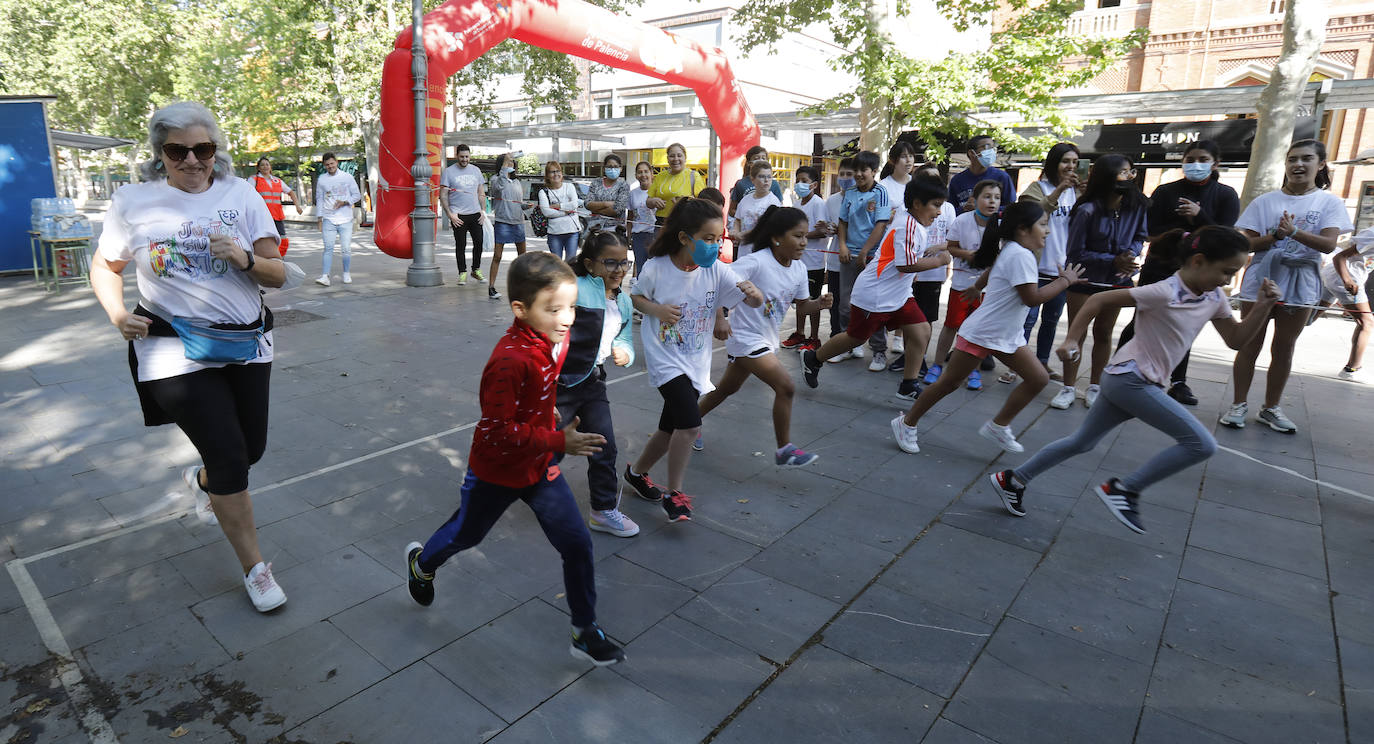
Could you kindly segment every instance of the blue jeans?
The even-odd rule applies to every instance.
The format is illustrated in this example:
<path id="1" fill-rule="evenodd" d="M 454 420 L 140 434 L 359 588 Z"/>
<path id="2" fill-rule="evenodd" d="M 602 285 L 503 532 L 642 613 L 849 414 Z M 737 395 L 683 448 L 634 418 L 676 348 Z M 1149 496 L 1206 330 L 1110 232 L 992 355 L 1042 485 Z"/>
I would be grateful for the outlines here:
<path id="1" fill-rule="evenodd" d="M 1134 372 L 1122 374 L 1103 374 L 1099 396 L 1080 428 L 1073 434 L 1049 444 L 1012 472 L 1023 484 L 1052 467 L 1074 456 L 1091 451 L 1105 435 L 1126 421 L 1136 418 L 1174 438 L 1177 443 L 1157 454 L 1132 473 L 1118 480 L 1122 488 L 1137 493 L 1157 482 L 1211 457 L 1218 448 L 1215 439 L 1199 420 L 1168 395 L 1163 388 L 1147 381 Z"/>
<path id="2" fill-rule="evenodd" d="M 1042 364 L 1048 364 L 1050 352 L 1053 348 L 1058 323 L 1066 304 L 1067 294 L 1062 290 L 1058 295 L 1039 306 L 1029 308 L 1024 328 L 1024 336 L 1028 344 L 1037 320 L 1043 314 L 1036 344 L 1036 356 Z M 1040 276 L 1038 280 L 1038 287 L 1043 287 L 1056 279 Z"/>
<path id="3" fill-rule="evenodd" d="M 570 264 L 575 260 L 579 233 L 556 234 L 550 233 L 546 237 L 549 251 L 555 255 L 560 257 Z"/>
<path id="4" fill-rule="evenodd" d="M 655 232 L 633 232 L 631 235 L 631 241 L 636 273 L 640 271 L 649 258 L 648 254 L 648 250 L 656 234 Z"/>
<path id="5" fill-rule="evenodd" d="M 426 542 L 418 563 L 420 571 L 431 574 L 454 554 L 479 544 L 507 508 L 517 500 L 523 501 L 531 508 L 550 543 L 562 556 L 565 590 L 573 626 L 584 628 L 595 622 L 595 600 L 593 549 L 590 534 L 572 492 L 556 465 L 551 464 L 545 477 L 525 488 L 508 488 L 480 480 L 469 469 L 462 484 L 460 508 Z"/>
<path id="6" fill-rule="evenodd" d="M 337 234 L 342 254 L 342 269 L 344 273 L 350 273 L 351 253 L 352 222 L 336 225 L 325 218 L 322 222 L 322 235 L 324 248 L 322 263 L 322 275 L 327 277 L 331 270 L 335 240 Z"/>

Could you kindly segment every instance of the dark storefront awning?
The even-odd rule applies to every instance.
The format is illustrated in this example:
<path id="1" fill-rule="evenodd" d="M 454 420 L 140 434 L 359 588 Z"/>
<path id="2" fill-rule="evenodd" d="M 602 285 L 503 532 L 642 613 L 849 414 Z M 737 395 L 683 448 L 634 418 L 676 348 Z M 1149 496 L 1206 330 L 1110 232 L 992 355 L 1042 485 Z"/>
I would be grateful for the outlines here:
<path id="1" fill-rule="evenodd" d="M 1093 157 L 1108 153 L 1117 153 L 1129 156 L 1138 164 L 1174 164 L 1180 161 L 1188 145 L 1201 140 L 1214 140 L 1220 148 L 1223 162 L 1248 163 L 1257 126 L 1257 119 L 1230 119 L 1209 121 L 1095 125 L 1085 127 L 1082 136 L 1074 139 L 1084 156 Z M 1316 121 L 1311 117 L 1299 117 L 1294 130 L 1294 139 L 1315 137 Z"/>

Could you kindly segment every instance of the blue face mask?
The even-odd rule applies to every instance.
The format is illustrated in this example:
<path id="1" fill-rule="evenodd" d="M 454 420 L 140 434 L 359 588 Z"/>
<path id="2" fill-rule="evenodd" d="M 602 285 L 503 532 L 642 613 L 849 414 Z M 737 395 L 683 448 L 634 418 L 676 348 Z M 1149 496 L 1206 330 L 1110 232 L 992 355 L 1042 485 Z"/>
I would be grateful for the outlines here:
<path id="1" fill-rule="evenodd" d="M 837 186 L 842 190 L 854 188 L 856 185 L 856 180 L 852 176 L 847 178 L 837 178 Z"/>
<path id="2" fill-rule="evenodd" d="M 616 167 L 604 168 L 605 177 L 611 179 L 616 179 L 620 177 L 621 172 L 621 168 Z"/>
<path id="3" fill-rule="evenodd" d="M 515 169 L 509 166 L 507 166 L 500 169 L 502 175 L 509 176 L 513 173 Z"/>
<path id="4" fill-rule="evenodd" d="M 811 185 L 808 183 L 796 183 L 794 186 L 794 191 L 798 197 L 803 199 L 807 197 L 811 194 Z"/>
<path id="5" fill-rule="evenodd" d="M 719 258 L 720 243 L 709 243 L 700 239 L 694 239 L 694 244 L 692 254 L 692 260 L 698 266 L 704 268 L 711 266 Z"/>
<path id="6" fill-rule="evenodd" d="M 996 159 L 997 153 L 995 148 L 989 147 L 979 152 L 979 163 L 985 168 L 992 166 Z"/>
<path id="7" fill-rule="evenodd" d="M 1213 163 L 1183 163 L 1182 167 L 1185 176 L 1189 181 L 1197 183 L 1205 181 L 1212 175 Z"/>

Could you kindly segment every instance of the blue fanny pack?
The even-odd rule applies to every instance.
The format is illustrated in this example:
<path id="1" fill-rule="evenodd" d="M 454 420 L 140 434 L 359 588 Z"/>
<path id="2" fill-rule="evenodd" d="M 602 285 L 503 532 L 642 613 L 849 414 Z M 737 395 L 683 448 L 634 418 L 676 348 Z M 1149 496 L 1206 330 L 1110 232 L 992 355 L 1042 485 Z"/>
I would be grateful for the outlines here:
<path id="1" fill-rule="evenodd" d="M 202 320 L 175 315 L 169 323 L 183 343 L 185 356 L 188 360 L 220 363 L 247 362 L 260 356 L 259 340 L 263 335 L 263 324 L 260 320 L 253 328 L 221 327 L 225 324 L 213 324 Z"/>

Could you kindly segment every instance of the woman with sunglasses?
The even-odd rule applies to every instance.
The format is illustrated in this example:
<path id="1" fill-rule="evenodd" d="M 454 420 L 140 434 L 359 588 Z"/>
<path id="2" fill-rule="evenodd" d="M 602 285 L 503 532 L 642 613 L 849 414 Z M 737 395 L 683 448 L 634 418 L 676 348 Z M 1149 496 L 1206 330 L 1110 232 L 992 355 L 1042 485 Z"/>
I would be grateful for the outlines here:
<path id="1" fill-rule="evenodd" d="M 605 364 L 608 360 L 617 366 L 626 367 L 634 362 L 632 305 L 629 295 L 621 290 L 621 285 L 632 264 L 623 238 L 617 232 L 593 230 L 585 240 L 572 265 L 577 278 L 578 295 L 574 320 L 567 338 L 568 349 L 558 380 L 556 408 L 563 425 L 580 418 L 579 431 L 598 433 L 606 438 L 600 451 L 588 456 L 588 480 L 591 508 L 588 522 L 591 529 L 622 537 L 631 537 L 639 533 L 638 525 L 619 510 L 619 487 L 616 469 L 616 449 L 612 418 L 607 396 Z"/>
<path id="2" fill-rule="evenodd" d="M 181 474 L 203 524 L 220 526 L 240 562 L 244 584 L 256 609 L 266 613 L 287 601 L 260 552 L 248 485 L 249 468 L 262 457 L 266 445 L 270 371 L 273 354 L 272 319 L 261 300 L 260 287 L 282 287 L 287 274 L 278 252 L 278 234 L 265 204 L 248 182 L 234 176 L 221 131 L 210 111 L 200 104 L 180 101 L 155 112 L 148 126 L 153 159 L 141 165 L 144 182 L 123 186 L 115 193 L 92 265 L 91 284 L 99 303 L 128 345 L 131 370 L 147 427 L 175 422 L 197 449 L 202 464 L 187 467 Z M 131 312 L 126 304 L 122 272 L 132 264 L 141 301 Z"/>

